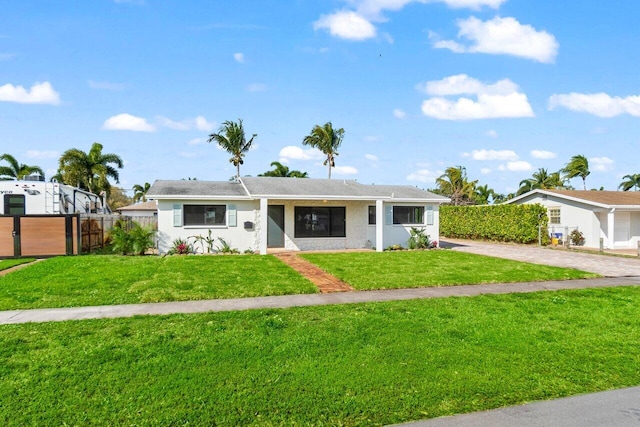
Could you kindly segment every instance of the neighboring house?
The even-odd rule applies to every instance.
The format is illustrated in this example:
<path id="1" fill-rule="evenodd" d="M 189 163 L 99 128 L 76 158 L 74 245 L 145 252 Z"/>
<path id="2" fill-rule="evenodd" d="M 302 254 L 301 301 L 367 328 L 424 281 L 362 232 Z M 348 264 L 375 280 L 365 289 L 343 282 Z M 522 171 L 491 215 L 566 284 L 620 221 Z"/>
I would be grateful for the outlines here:
<path id="1" fill-rule="evenodd" d="M 160 253 L 166 253 L 175 239 L 201 235 L 205 237 L 210 229 L 213 236 L 223 238 L 233 247 L 243 251 L 249 249 L 265 255 L 268 248 L 280 248 L 294 251 L 369 248 L 375 247 L 379 251 L 393 244 L 406 245 L 411 227 L 423 228 L 432 240 L 439 240 L 439 205 L 448 202 L 447 198 L 410 186 L 364 185 L 352 180 L 336 180 L 262 177 L 252 178 L 246 177 L 237 182 L 176 181 L 156 181 L 148 191 L 147 197 L 158 201 L 158 248 Z"/>
<path id="2" fill-rule="evenodd" d="M 121 207 L 116 209 L 116 213 L 117 212 L 124 216 L 135 217 L 152 217 L 157 216 L 157 203 L 154 199 L 150 201 L 142 202 L 131 205 Z"/>
<path id="3" fill-rule="evenodd" d="M 568 227 L 569 233 L 574 227 L 584 234 L 586 247 L 599 247 L 601 238 L 606 249 L 636 248 L 640 239 L 640 192 L 565 190 L 541 190 L 537 189 L 510 200 L 504 203 L 523 204 L 539 203 L 547 208 L 549 220 L 549 228 L 564 234 L 564 229 Z"/>

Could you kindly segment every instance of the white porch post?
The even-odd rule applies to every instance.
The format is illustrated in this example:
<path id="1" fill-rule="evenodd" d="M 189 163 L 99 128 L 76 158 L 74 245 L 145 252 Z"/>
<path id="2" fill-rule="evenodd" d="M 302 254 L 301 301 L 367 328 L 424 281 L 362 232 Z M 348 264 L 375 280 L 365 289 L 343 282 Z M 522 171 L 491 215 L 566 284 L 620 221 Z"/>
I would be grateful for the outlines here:
<path id="1" fill-rule="evenodd" d="M 261 255 L 267 255 L 268 224 L 268 199 L 264 198 L 260 198 L 260 212 L 259 216 L 260 220 L 259 241 L 259 251 Z"/>
<path id="2" fill-rule="evenodd" d="M 615 219 L 615 209 L 612 209 L 607 215 L 607 241 L 608 249 L 614 249 L 614 241 Z"/>
<path id="3" fill-rule="evenodd" d="M 376 251 L 381 253 L 384 249 L 384 232 L 385 218 L 384 205 L 383 200 L 376 200 Z"/>

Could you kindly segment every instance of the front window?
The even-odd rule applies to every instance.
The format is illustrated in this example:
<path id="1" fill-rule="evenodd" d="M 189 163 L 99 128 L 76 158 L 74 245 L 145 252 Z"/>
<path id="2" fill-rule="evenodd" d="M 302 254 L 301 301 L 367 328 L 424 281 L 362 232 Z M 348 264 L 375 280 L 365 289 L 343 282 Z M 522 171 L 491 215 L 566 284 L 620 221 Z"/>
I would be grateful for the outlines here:
<path id="1" fill-rule="evenodd" d="M 561 211 L 559 207 L 555 208 L 549 208 L 548 214 L 549 218 L 549 223 L 552 224 L 561 224 Z"/>
<path id="2" fill-rule="evenodd" d="M 295 238 L 316 237 L 346 237 L 346 207 L 295 207 Z"/>
<path id="3" fill-rule="evenodd" d="M 424 206 L 393 206 L 393 224 L 424 224 Z"/>
<path id="4" fill-rule="evenodd" d="M 217 225 L 226 225 L 226 205 L 184 205 L 184 226 L 204 225 L 208 225 L 212 226 Z"/>

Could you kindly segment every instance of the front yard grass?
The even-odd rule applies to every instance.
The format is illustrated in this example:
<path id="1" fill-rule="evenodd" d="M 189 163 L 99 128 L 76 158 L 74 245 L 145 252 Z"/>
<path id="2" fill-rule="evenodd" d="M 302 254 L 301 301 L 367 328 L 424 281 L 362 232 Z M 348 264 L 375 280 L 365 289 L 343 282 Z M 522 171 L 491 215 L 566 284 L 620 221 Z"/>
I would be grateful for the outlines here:
<path id="1" fill-rule="evenodd" d="M 8 426 L 41 425 L 380 425 L 467 412 L 640 384 L 640 287 L 549 292 L 252 311 L 0 326 L 0 424 Z"/>
<path id="2" fill-rule="evenodd" d="M 273 256 L 210 256 L 136 257 L 92 255 L 88 256 L 58 257 L 45 260 L 0 278 L 0 310 L 27 308 L 46 308 L 81 306 L 227 298 L 310 293 L 318 292 L 316 287 Z"/>
<path id="3" fill-rule="evenodd" d="M 301 254 L 300 256 L 359 290 L 407 288 L 492 283 L 502 283 L 589 278 L 600 277 L 599 275 L 578 270 L 534 264 L 447 250 L 424 251 L 368 252 L 342 253 L 317 253 Z"/>

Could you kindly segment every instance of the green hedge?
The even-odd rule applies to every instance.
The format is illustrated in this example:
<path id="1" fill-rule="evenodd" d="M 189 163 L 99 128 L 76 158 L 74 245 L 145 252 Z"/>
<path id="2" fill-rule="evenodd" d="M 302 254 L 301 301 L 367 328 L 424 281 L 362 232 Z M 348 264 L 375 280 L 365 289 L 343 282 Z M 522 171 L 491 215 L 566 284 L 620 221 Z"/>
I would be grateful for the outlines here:
<path id="1" fill-rule="evenodd" d="M 542 225 L 542 234 L 543 244 L 548 244 L 548 233 L 547 228 L 548 220 L 546 208 L 538 204 L 528 204 L 524 205 L 501 205 L 479 206 L 440 206 L 440 235 L 445 237 L 523 243 L 538 243 L 538 226 Z"/>

